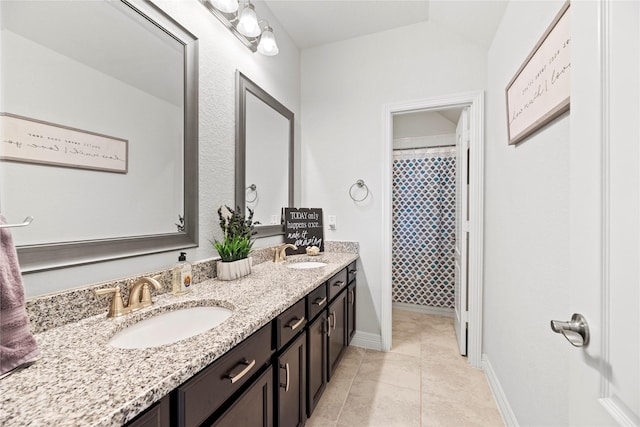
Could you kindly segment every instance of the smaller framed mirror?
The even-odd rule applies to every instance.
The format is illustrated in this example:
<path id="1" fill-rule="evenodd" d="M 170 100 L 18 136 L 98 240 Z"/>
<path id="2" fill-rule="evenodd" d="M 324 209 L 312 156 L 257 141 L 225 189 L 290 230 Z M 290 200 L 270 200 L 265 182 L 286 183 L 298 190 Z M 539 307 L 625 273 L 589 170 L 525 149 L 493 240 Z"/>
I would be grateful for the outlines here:
<path id="1" fill-rule="evenodd" d="M 254 212 L 254 221 L 261 223 L 255 227 L 257 238 L 283 234 L 283 227 L 281 221 L 281 208 L 293 206 L 294 183 L 293 179 L 294 157 L 294 114 L 282 104 L 240 72 L 236 71 L 237 96 L 236 113 L 236 151 L 235 204 L 245 209 L 250 207 Z"/>

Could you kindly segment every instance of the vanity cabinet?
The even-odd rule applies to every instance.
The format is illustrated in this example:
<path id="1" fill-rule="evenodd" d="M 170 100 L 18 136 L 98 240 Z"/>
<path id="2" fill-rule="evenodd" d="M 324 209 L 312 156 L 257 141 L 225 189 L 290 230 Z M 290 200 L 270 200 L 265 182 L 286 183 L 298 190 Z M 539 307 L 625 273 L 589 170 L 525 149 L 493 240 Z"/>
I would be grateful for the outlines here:
<path id="1" fill-rule="evenodd" d="M 273 370 L 271 366 L 258 378 L 252 384 L 211 426 L 217 427 L 259 426 L 265 427 L 269 427 L 273 426 Z"/>
<path id="2" fill-rule="evenodd" d="M 306 422 L 307 417 L 306 404 L 306 333 L 302 333 L 278 356 L 275 365 L 277 369 L 276 379 L 277 383 L 277 412 L 276 425 L 282 427 L 294 427 L 303 426 Z"/>
<path id="3" fill-rule="evenodd" d="M 356 328 L 356 276 L 357 272 L 356 265 L 355 261 L 347 267 L 348 280 L 347 293 L 347 345 L 349 345 L 355 334 Z"/>
<path id="4" fill-rule="evenodd" d="M 269 364 L 273 353 L 272 344 L 271 323 L 269 323 L 216 361 L 179 387 L 174 392 L 174 398 L 176 406 L 176 425 L 180 427 L 193 427 L 203 425 L 211 425 L 210 419 L 215 418 L 214 413 L 219 412 L 229 397 L 238 392 L 253 378 Z"/>
<path id="5" fill-rule="evenodd" d="M 337 367 L 347 345 L 346 334 L 347 308 L 347 292 L 341 292 L 330 304 L 328 310 L 328 365 L 327 370 L 328 380 L 330 380 L 333 373 Z"/>
<path id="6" fill-rule="evenodd" d="M 170 397 L 167 395 L 144 412 L 126 424 L 127 427 L 171 427 L 170 416 Z"/>
<path id="7" fill-rule="evenodd" d="M 306 318 L 306 298 L 303 298 L 277 317 L 274 322 L 274 332 L 277 352 L 274 358 L 276 410 L 276 425 L 282 427 L 294 427 L 303 425 L 306 421 Z"/>
<path id="8" fill-rule="evenodd" d="M 281 427 L 301 427 L 312 414 L 355 331 L 356 287 L 356 266 L 354 262 L 309 293 L 266 325 L 187 381 L 127 425 L 133 427 L 186 427 L 205 426 L 228 427 L 244 426 Z"/>
<path id="9" fill-rule="evenodd" d="M 327 381 L 327 323 L 328 319 L 327 308 L 327 303 L 328 299 L 326 282 L 307 295 L 307 314 L 310 321 L 307 330 L 307 414 L 310 417 L 325 389 Z"/>

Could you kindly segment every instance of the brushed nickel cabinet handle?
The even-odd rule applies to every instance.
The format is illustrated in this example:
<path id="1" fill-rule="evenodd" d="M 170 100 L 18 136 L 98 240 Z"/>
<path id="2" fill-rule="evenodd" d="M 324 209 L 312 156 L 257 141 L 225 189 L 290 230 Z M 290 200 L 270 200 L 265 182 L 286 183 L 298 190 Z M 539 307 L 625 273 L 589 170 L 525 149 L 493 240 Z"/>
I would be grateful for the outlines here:
<path id="1" fill-rule="evenodd" d="M 235 375 L 231 370 L 226 376 L 226 378 L 230 379 L 230 380 L 232 384 L 236 382 L 246 375 L 255 365 L 256 362 L 255 359 L 250 362 L 246 359 L 243 360 L 243 361 L 239 363 L 236 367 L 238 366 L 245 365 L 244 369 Z"/>
<path id="2" fill-rule="evenodd" d="M 344 285 L 344 281 L 338 281 L 333 284 L 334 287 L 340 287 Z"/>
<path id="3" fill-rule="evenodd" d="M 280 387 L 281 387 L 285 388 L 285 392 L 289 392 L 290 380 L 290 373 L 289 362 L 284 365 L 280 365 L 281 370 L 283 367 L 285 370 L 285 384 L 280 383 Z"/>
<path id="4" fill-rule="evenodd" d="M 327 299 L 325 296 L 324 298 L 320 299 L 316 299 L 312 304 L 317 306 L 320 307 L 326 303 Z"/>
<path id="5" fill-rule="evenodd" d="M 336 312 L 334 311 L 331 315 L 333 318 L 333 328 L 335 331 L 336 327 Z"/>
<path id="6" fill-rule="evenodd" d="M 330 314 L 327 318 L 327 336 L 330 337 L 331 335 L 331 316 Z"/>
<path id="7" fill-rule="evenodd" d="M 291 329 L 292 331 L 296 329 L 302 324 L 303 324 L 305 320 L 304 315 L 302 318 L 298 319 L 296 318 L 286 325 L 286 327 Z M 296 323 L 293 324 L 291 323 L 295 321 Z"/>

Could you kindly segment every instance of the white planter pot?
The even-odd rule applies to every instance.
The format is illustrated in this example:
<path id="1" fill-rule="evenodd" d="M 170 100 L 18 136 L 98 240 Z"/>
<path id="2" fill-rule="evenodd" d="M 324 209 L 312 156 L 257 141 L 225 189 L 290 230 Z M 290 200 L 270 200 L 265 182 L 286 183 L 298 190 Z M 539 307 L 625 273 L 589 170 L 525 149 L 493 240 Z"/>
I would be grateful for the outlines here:
<path id="1" fill-rule="evenodd" d="M 227 281 L 231 280 L 235 280 L 244 276 L 251 274 L 251 258 L 245 258 L 237 261 L 229 262 L 217 261 L 217 277 L 219 280 L 223 280 Z"/>

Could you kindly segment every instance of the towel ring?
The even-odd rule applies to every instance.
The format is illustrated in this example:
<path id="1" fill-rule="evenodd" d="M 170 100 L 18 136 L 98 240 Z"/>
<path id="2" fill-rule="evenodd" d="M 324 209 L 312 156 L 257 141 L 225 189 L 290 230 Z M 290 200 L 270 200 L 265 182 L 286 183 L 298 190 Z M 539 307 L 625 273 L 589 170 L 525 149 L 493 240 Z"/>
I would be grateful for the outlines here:
<path id="1" fill-rule="evenodd" d="M 14 224 L 0 224 L 0 228 L 7 228 L 22 227 L 30 225 L 33 220 L 33 216 L 27 216 L 22 223 Z"/>
<path id="2" fill-rule="evenodd" d="M 254 184 L 252 184 L 245 189 L 248 190 L 255 192 L 254 198 L 250 200 L 246 200 L 247 203 L 252 203 L 256 201 L 258 197 L 257 186 Z"/>
<path id="3" fill-rule="evenodd" d="M 349 191 L 349 195 L 353 201 L 358 202 L 364 201 L 369 195 L 369 191 L 368 187 L 362 179 L 358 179 L 350 188 Z M 357 199 L 355 198 L 353 194 L 353 190 L 356 186 L 361 189 L 362 188 L 366 189 L 366 193 L 363 198 Z"/>

